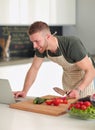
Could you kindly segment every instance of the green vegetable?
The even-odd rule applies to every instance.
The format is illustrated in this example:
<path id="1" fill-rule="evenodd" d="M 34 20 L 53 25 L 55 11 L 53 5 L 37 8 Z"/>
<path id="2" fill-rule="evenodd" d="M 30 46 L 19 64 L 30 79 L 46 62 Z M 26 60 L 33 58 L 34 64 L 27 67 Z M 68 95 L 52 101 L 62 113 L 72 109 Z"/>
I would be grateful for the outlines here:
<path id="1" fill-rule="evenodd" d="M 81 119 L 95 119 L 95 107 L 91 105 L 90 107 L 89 107 L 85 110 L 75 109 L 77 108 L 72 107 L 70 111 L 69 110 L 69 114 L 73 117 L 77 117 Z"/>
<path id="2" fill-rule="evenodd" d="M 36 97 L 33 101 L 34 104 L 40 104 L 44 103 L 47 99 L 38 97 Z"/>

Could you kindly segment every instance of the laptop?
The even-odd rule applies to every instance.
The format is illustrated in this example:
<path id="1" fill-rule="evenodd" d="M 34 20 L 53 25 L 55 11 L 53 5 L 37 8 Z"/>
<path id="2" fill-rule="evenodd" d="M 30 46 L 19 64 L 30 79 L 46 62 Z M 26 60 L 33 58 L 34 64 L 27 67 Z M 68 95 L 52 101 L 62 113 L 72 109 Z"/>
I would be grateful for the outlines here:
<path id="1" fill-rule="evenodd" d="M 15 100 L 14 95 L 13 93 L 8 79 L 0 79 L 0 103 L 5 104 L 10 104 L 22 101 L 23 101 L 27 98 L 16 98 Z"/>

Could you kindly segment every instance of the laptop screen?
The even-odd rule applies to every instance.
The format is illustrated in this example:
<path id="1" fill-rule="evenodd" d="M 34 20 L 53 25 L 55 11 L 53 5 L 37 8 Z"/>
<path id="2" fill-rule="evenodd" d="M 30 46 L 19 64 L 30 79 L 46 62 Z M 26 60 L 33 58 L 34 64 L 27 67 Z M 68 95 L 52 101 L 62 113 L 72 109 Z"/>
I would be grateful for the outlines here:
<path id="1" fill-rule="evenodd" d="M 0 79 L 0 103 L 8 104 L 13 103 L 15 103 L 14 95 L 13 95 L 10 84 L 8 80 L 9 79 Z"/>

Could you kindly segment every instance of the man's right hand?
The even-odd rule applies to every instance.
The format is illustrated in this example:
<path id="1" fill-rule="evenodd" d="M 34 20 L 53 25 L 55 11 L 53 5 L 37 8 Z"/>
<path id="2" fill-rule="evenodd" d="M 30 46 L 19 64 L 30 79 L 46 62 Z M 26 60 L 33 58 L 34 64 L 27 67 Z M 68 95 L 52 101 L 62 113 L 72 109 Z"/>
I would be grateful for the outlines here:
<path id="1" fill-rule="evenodd" d="M 17 92 L 13 92 L 15 98 L 21 97 L 25 98 L 23 97 L 26 97 L 26 93 L 23 91 L 15 91 Z"/>

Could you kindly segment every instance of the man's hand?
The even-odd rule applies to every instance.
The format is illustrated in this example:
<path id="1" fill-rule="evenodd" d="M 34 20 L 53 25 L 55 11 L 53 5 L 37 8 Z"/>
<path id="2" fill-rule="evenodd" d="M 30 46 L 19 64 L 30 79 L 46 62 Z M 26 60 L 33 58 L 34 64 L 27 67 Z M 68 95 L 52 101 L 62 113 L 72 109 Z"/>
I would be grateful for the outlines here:
<path id="1" fill-rule="evenodd" d="M 75 89 L 73 89 L 68 96 L 72 98 L 79 98 L 80 94 L 79 96 L 79 91 Z"/>
<path id="2" fill-rule="evenodd" d="M 17 92 L 13 92 L 15 98 L 21 97 L 25 98 L 23 97 L 26 97 L 26 93 L 23 91 L 15 91 Z"/>

